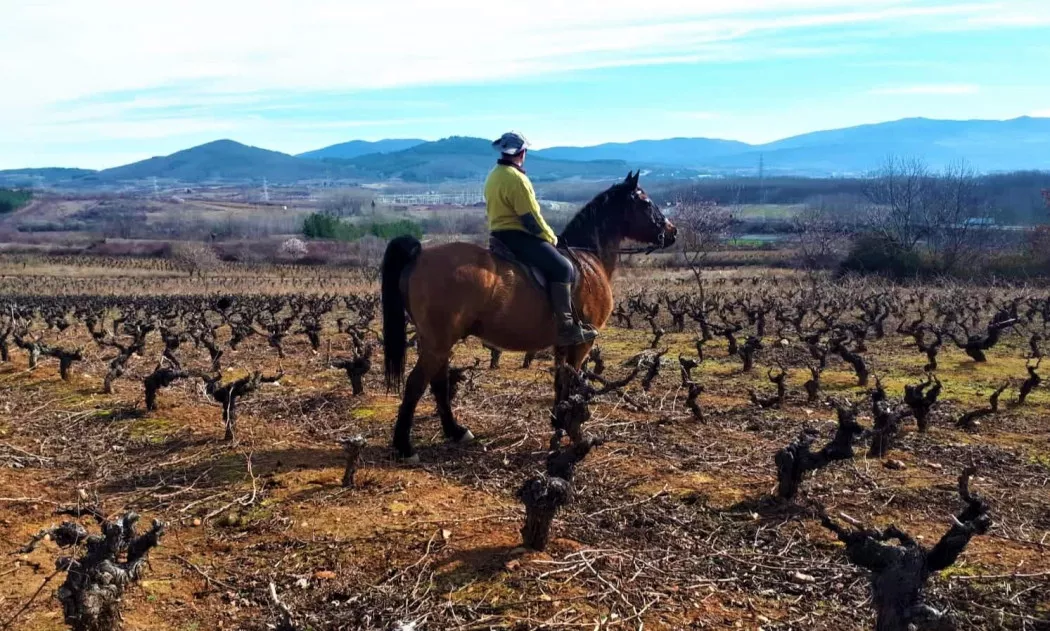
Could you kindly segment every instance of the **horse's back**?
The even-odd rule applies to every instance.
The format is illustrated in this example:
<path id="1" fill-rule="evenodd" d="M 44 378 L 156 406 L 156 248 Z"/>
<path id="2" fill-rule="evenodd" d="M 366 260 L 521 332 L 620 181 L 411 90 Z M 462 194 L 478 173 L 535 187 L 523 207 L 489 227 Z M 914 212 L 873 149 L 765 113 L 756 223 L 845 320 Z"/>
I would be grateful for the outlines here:
<path id="1" fill-rule="evenodd" d="M 423 248 L 408 282 L 409 310 L 421 331 L 428 330 L 422 337 L 437 337 L 436 346 L 450 345 L 467 335 L 475 335 L 496 346 L 509 350 L 529 351 L 550 347 L 555 340 L 556 326 L 546 296 L 513 264 L 496 257 L 487 249 L 471 243 L 453 242 Z M 608 313 L 591 313 L 589 319 L 601 326 L 608 317 Z M 586 279 L 585 286 L 603 282 L 597 279 Z M 599 300 L 598 312 L 605 311 L 605 300 Z M 607 290 L 595 292 L 604 295 Z"/>
<path id="2" fill-rule="evenodd" d="M 452 242 L 431 246 L 425 246 L 416 262 L 412 281 L 429 283 L 440 283 L 440 289 L 445 290 L 456 288 L 471 289 L 480 288 L 487 297 L 497 284 L 518 290 L 518 285 L 532 286 L 529 279 L 521 277 L 519 269 L 513 264 L 497 257 L 486 248 L 467 242 Z"/>
<path id="3" fill-rule="evenodd" d="M 490 270 L 495 267 L 496 261 L 490 252 L 485 248 L 469 242 L 451 242 L 435 245 L 425 245 L 418 259 L 417 266 L 439 265 L 444 270 L 455 270 L 464 265 L 471 265 Z"/>

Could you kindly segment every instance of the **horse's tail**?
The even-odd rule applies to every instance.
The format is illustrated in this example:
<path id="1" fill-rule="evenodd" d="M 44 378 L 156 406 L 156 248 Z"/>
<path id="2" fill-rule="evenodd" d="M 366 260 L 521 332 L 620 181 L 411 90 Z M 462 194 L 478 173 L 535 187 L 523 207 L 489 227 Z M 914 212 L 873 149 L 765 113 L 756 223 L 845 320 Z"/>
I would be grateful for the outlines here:
<path id="1" fill-rule="evenodd" d="M 401 385 L 405 368 L 405 359 L 407 347 L 407 323 L 405 298 L 401 291 L 400 282 L 404 270 L 415 261 L 421 250 L 421 243 L 414 237 L 406 235 L 397 237 L 390 241 L 386 249 L 381 266 L 381 289 L 383 328 L 384 368 L 386 389 L 398 391 Z"/>

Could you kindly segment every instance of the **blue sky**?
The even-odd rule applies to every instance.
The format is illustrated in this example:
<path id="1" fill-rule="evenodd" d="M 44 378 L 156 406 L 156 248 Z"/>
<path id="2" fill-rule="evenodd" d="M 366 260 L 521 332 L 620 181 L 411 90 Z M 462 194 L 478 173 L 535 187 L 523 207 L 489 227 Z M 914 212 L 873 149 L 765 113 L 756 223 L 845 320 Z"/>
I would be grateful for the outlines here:
<path id="1" fill-rule="evenodd" d="M 761 143 L 809 131 L 910 117 L 1002 119 L 1025 115 L 1050 116 L 1050 0 L 761 0 L 535 1 L 526 3 L 396 0 L 379 3 L 354 0 L 276 0 L 265 4 L 243 0 L 192 0 L 162 4 L 125 0 L 62 0 L 4 7 L 5 34 L 0 46 L 0 168 L 52 166 L 110 167 L 224 137 L 292 154 L 351 139 L 438 138 L 454 134 L 494 137 L 509 127 L 522 130 L 539 146 L 701 135 Z"/>

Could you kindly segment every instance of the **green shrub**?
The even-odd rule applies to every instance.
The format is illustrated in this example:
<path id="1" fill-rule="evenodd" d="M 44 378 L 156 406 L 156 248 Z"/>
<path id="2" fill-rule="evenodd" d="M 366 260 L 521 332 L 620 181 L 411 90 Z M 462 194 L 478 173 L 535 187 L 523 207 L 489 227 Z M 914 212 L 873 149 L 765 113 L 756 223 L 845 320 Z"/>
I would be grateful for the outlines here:
<path id="1" fill-rule="evenodd" d="M 33 194 L 29 191 L 14 189 L 0 188 L 0 214 L 12 212 L 25 205 L 31 200 Z"/>
<path id="2" fill-rule="evenodd" d="M 920 255 L 914 250 L 903 246 L 890 237 L 874 234 L 862 234 L 855 239 L 847 256 L 839 268 L 844 272 L 875 273 L 899 279 L 920 275 L 927 270 Z"/>
<path id="3" fill-rule="evenodd" d="M 418 239 L 423 237 L 423 227 L 410 220 L 404 219 L 384 222 L 380 221 L 353 223 L 344 221 L 334 216 L 320 213 L 313 213 L 304 220 L 302 232 L 305 237 L 317 239 L 331 239 L 345 241 L 355 241 L 369 235 L 385 240 L 389 240 L 402 235 L 411 235 Z"/>

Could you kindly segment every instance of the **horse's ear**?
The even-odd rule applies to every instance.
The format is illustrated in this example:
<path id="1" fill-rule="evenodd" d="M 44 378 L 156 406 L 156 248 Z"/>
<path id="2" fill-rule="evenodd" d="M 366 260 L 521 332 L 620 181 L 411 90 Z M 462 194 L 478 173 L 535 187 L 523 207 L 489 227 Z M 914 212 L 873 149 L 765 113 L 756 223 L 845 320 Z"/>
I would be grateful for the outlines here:
<path id="1" fill-rule="evenodd" d="M 629 171 L 629 172 L 624 182 L 624 184 L 633 189 L 637 187 L 640 170 L 633 173 Z"/>

